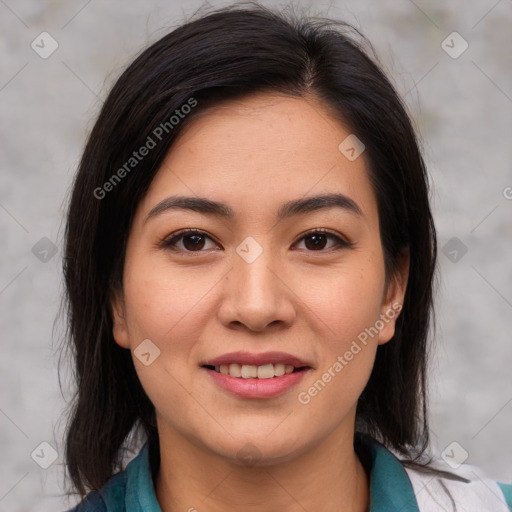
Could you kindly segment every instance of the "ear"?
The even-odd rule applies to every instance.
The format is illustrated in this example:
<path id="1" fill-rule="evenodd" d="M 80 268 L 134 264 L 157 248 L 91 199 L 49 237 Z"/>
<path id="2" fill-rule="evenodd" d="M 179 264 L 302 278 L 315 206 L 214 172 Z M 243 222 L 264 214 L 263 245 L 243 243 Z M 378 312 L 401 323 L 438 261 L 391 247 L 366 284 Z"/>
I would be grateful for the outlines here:
<path id="1" fill-rule="evenodd" d="M 389 341 L 393 336 L 395 332 L 395 325 L 398 317 L 403 306 L 408 280 L 410 263 L 410 254 L 408 248 L 401 252 L 397 259 L 397 269 L 393 276 L 390 276 L 385 292 L 385 297 L 381 309 L 380 320 L 384 325 L 379 330 L 378 343 L 380 345 Z"/>
<path id="2" fill-rule="evenodd" d="M 113 326 L 113 336 L 116 343 L 123 348 L 129 349 L 130 348 L 128 332 L 126 320 L 124 299 L 121 291 L 114 291 L 111 293 L 110 304 L 110 310 Z"/>

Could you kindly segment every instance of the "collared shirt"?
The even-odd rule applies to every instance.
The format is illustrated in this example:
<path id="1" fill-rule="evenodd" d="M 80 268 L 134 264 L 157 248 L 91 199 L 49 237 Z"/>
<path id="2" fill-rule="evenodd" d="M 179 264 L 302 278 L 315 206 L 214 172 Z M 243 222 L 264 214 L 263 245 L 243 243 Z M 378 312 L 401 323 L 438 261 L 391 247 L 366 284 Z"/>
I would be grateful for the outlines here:
<path id="1" fill-rule="evenodd" d="M 356 446 L 365 451 L 370 477 L 370 512 L 512 512 L 512 484 L 504 484 L 479 476 L 474 470 L 474 466 L 465 466 L 461 471 L 455 472 L 450 467 L 450 473 L 406 466 L 390 451 L 382 445 L 368 436 L 356 435 Z M 67 512 L 162 512 L 155 494 L 149 457 L 149 447 L 147 441 L 137 455 L 127 466 L 125 470 L 112 476 L 99 492 L 92 492 L 79 504 Z M 470 479 L 471 473 L 477 478 Z"/>

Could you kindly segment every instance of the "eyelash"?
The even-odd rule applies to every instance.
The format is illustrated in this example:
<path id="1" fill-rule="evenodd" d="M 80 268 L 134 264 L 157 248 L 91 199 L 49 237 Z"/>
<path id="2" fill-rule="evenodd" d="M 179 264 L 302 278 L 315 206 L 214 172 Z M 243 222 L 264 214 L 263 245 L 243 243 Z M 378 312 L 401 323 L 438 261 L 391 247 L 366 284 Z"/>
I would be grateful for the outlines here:
<path id="1" fill-rule="evenodd" d="M 197 234 L 213 240 L 207 233 L 196 229 L 183 229 L 161 240 L 158 244 L 159 248 L 167 249 L 178 252 L 183 252 L 192 255 L 196 253 L 206 252 L 204 250 L 194 251 L 176 249 L 176 242 L 188 235 Z M 316 229 L 303 233 L 296 243 L 311 235 L 320 234 L 328 235 L 336 240 L 336 246 L 334 250 L 348 249 L 353 247 L 356 244 L 343 239 L 331 231 L 324 229 Z M 312 250 L 307 252 L 317 252 L 321 253 L 330 251 L 324 249 L 316 251 Z"/>

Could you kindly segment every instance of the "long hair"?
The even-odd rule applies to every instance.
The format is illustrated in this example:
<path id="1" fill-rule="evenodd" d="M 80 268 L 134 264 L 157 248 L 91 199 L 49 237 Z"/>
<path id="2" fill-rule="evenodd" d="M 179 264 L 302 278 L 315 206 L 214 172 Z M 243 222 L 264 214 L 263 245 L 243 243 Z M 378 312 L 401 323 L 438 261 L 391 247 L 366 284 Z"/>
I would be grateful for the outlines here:
<path id="1" fill-rule="evenodd" d="M 314 94 L 365 144 L 370 180 L 376 196 L 387 278 L 394 274 L 403 249 L 410 250 L 410 271 L 404 303 L 392 340 L 378 348 L 371 377 L 358 402 L 356 427 L 408 457 L 418 457 L 428 445 L 426 380 L 436 254 L 436 236 L 430 208 L 428 179 L 419 143 L 404 104 L 379 65 L 370 43 L 354 28 L 344 22 L 321 18 L 300 17 L 250 3 L 219 9 L 186 22 L 148 47 L 126 68 L 109 93 L 88 138 L 74 182 L 67 212 L 63 268 L 66 291 L 63 301 L 67 318 L 66 346 L 71 352 L 77 391 L 69 407 L 64 459 L 74 488 L 82 497 L 89 490 L 99 490 L 121 466 L 123 446 L 136 430 L 149 439 L 157 439 L 155 410 L 137 378 L 130 352 L 114 343 L 109 303 L 113 290 L 122 290 L 122 275 L 126 243 L 134 213 L 177 135 L 205 109 L 224 100 L 240 98 L 258 91 L 279 92 L 297 97 Z M 132 161 L 134 151 L 143 146 L 150 136 L 155 145 L 143 159 Z M 176 123 L 171 117 L 187 111 Z"/>

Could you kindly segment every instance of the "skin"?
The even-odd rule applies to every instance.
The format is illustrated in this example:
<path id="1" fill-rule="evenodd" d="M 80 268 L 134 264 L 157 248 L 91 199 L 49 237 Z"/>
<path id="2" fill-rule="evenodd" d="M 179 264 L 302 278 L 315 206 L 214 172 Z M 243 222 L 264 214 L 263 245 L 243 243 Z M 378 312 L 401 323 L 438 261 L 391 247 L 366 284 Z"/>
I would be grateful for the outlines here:
<path id="1" fill-rule="evenodd" d="M 154 487 L 162 511 L 287 511 L 364 512 L 369 506 L 369 480 L 353 448 L 356 403 L 370 376 L 378 345 L 388 342 L 394 333 L 396 316 L 390 320 L 306 406 L 296 399 L 299 392 L 308 390 L 366 328 L 374 325 L 396 303 L 403 304 L 409 265 L 405 258 L 398 273 L 386 281 L 376 198 L 370 185 L 364 153 L 354 161 L 348 160 L 337 147 L 351 132 L 315 97 L 298 98 L 260 92 L 242 100 L 225 102 L 194 119 L 175 142 L 136 212 L 128 240 L 122 290 L 111 299 L 115 343 L 133 352 L 144 339 L 150 339 L 160 350 L 160 356 L 146 367 L 134 354 L 134 364 L 143 387 L 156 409 L 162 463 Z M 276 397 L 264 399 L 240 398 L 219 388 L 199 363 L 238 349 L 252 352 L 283 351 L 307 361 L 312 368 L 299 385 Z M 338 207 L 276 221 L 276 212 L 283 202 L 324 193 L 343 193 L 359 205 L 361 216 Z M 149 211 L 164 198 L 174 195 L 202 196 L 227 203 L 236 213 L 234 220 L 220 219 L 187 210 L 169 210 L 146 221 Z M 196 250 L 189 237 L 179 239 L 174 250 L 159 246 L 159 241 L 184 228 L 194 228 L 207 233 Z M 253 263 L 247 263 L 235 250 L 248 235 L 254 238 L 264 250 Z M 353 243 L 352 247 L 338 247 L 336 239 L 328 236 L 317 249 L 305 233 L 322 227 Z M 237 454 L 249 442 L 257 449 L 257 462 L 246 466 Z"/>

